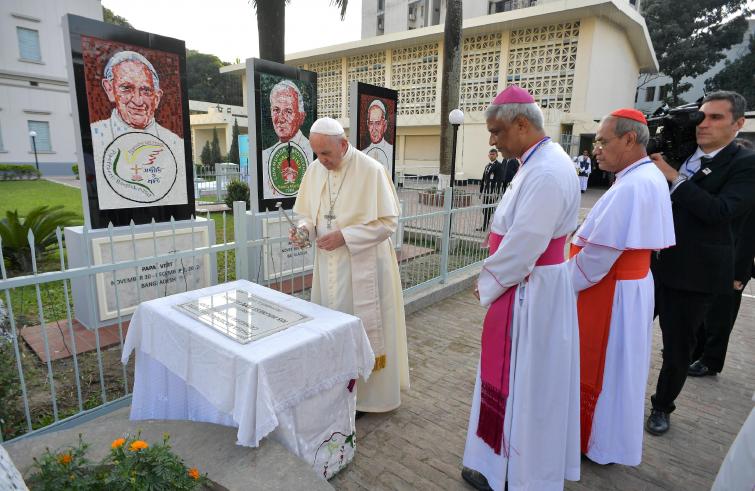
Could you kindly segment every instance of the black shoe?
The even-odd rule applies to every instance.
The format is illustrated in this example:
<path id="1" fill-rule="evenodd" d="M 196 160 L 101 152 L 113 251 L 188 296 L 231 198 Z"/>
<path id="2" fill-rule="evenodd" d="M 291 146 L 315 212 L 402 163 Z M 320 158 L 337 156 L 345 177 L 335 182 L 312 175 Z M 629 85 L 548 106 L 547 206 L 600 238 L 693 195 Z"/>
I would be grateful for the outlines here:
<path id="1" fill-rule="evenodd" d="M 492 491 L 489 485 L 487 480 L 484 475 L 477 471 L 467 467 L 463 467 L 461 472 L 462 478 L 474 488 L 480 491 Z"/>
<path id="2" fill-rule="evenodd" d="M 474 231 L 484 231 L 485 229 L 485 227 L 479 227 L 474 229 L 476 230 Z"/>
<path id="3" fill-rule="evenodd" d="M 697 360 L 688 367 L 688 375 L 693 377 L 716 376 L 718 372 L 714 371 L 707 366 L 700 361 L 702 360 Z"/>
<path id="4" fill-rule="evenodd" d="M 355 414 L 355 420 L 357 420 L 364 416 L 367 413 L 360 411 L 357 410 Z"/>
<path id="5" fill-rule="evenodd" d="M 646 431 L 651 434 L 657 436 L 662 435 L 668 431 L 670 427 L 670 414 L 660 410 L 652 409 L 651 413 L 646 422 L 645 427 Z"/>

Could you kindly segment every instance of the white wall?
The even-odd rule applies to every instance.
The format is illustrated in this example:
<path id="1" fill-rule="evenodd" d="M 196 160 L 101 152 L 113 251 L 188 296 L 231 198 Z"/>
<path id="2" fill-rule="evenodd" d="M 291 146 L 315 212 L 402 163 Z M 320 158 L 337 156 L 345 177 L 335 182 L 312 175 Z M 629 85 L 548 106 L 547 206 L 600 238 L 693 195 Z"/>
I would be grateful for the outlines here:
<path id="1" fill-rule="evenodd" d="M 631 45 L 624 31 L 614 24 L 601 18 L 582 19 L 577 59 L 571 112 L 582 115 L 587 119 L 599 119 L 617 108 L 634 107 L 634 97 L 637 78 L 639 74 L 639 66 Z"/>
<path id="2" fill-rule="evenodd" d="M 38 154 L 42 170 L 47 173 L 70 174 L 70 166 L 78 161 L 75 149 L 73 125 L 61 19 L 67 13 L 103 20 L 100 0 L 1 0 L 0 5 L 0 127 L 4 150 L 0 155 L 0 163 L 33 164 L 34 158 L 28 133 L 28 120 L 49 122 L 52 152 Z M 41 56 L 41 62 L 21 61 L 20 57 L 16 27 L 38 30 Z"/>

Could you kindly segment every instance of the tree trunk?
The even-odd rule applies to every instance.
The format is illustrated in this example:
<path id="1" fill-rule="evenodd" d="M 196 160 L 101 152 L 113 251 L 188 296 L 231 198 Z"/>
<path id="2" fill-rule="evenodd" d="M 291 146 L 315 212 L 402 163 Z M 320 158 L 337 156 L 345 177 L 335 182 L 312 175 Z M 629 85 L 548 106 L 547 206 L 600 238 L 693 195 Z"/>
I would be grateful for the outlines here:
<path id="1" fill-rule="evenodd" d="M 440 174 L 451 175 L 451 170 L 453 129 L 448 120 L 448 113 L 459 106 L 459 95 L 461 58 L 462 0 L 448 0 L 447 5 L 444 29 L 443 69 L 441 95 L 441 137 Z"/>
<path id="2" fill-rule="evenodd" d="M 679 80 L 676 78 L 672 78 L 672 102 L 671 107 L 675 107 L 679 105 L 678 100 L 679 102 Z"/>
<path id="3" fill-rule="evenodd" d="M 280 63 L 284 63 L 285 59 L 285 0 L 258 0 L 256 10 L 260 54 L 259 58 Z"/>

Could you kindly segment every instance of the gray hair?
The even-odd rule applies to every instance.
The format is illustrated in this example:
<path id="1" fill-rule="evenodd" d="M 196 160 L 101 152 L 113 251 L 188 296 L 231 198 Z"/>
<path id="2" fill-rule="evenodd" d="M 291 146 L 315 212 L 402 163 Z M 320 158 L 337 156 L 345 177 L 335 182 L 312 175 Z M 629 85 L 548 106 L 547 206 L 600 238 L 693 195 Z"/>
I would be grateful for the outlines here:
<path id="1" fill-rule="evenodd" d="M 135 61 L 141 63 L 149 70 L 152 75 L 154 87 L 156 90 L 160 90 L 159 77 L 154 67 L 148 60 L 148 59 L 139 53 L 132 51 L 120 51 L 110 58 L 104 69 L 103 78 L 112 82 L 113 78 L 113 70 L 115 66 L 127 61 Z"/>
<path id="2" fill-rule="evenodd" d="M 298 108 L 299 112 L 304 112 L 304 105 L 302 95 L 298 87 L 294 83 L 289 80 L 283 80 L 279 82 L 271 89 L 270 94 L 271 104 L 273 95 L 279 92 L 288 91 L 292 91 L 296 93 L 298 102 Z"/>
<path id="3" fill-rule="evenodd" d="M 746 108 L 746 99 L 739 93 L 732 91 L 725 91 L 716 91 L 706 95 L 702 102 L 703 104 L 710 101 L 719 100 L 725 100 L 730 102 L 732 115 L 734 121 L 744 117 Z"/>
<path id="4" fill-rule="evenodd" d="M 602 123 L 611 120 L 616 120 L 614 132 L 617 137 L 621 137 L 630 132 L 634 132 L 636 136 L 636 143 L 645 147 L 649 143 L 649 130 L 647 126 L 639 121 L 608 115 L 603 118 Z"/>
<path id="5" fill-rule="evenodd" d="M 497 105 L 493 104 L 489 105 L 485 112 L 486 119 L 492 118 L 505 121 L 505 122 L 511 124 L 519 115 L 528 120 L 533 127 L 542 132 L 544 128 L 544 119 L 543 114 L 539 106 L 534 103 L 512 103 Z"/>

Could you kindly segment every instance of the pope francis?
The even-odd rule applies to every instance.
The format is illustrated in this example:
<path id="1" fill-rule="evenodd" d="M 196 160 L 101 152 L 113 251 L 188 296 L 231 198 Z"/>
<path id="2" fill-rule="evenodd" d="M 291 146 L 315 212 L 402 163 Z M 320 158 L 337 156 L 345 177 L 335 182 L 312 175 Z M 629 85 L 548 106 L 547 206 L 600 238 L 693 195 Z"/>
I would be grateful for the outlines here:
<path id="1" fill-rule="evenodd" d="M 357 388 L 357 410 L 361 412 L 387 412 L 400 406 L 400 389 L 409 387 L 408 359 L 403 298 L 396 255 L 390 238 L 397 226 L 399 215 L 398 197 L 383 165 L 351 146 L 344 135 L 344 128 L 335 120 L 327 117 L 316 120 L 310 130 L 310 144 L 318 159 L 306 169 L 293 210 L 302 219 L 299 226 L 316 246 L 311 297 L 312 302 L 343 312 L 358 316 L 362 321 L 376 358 L 373 371 L 368 381 L 359 381 Z M 293 228 L 288 238 L 300 248 L 304 243 Z"/>

